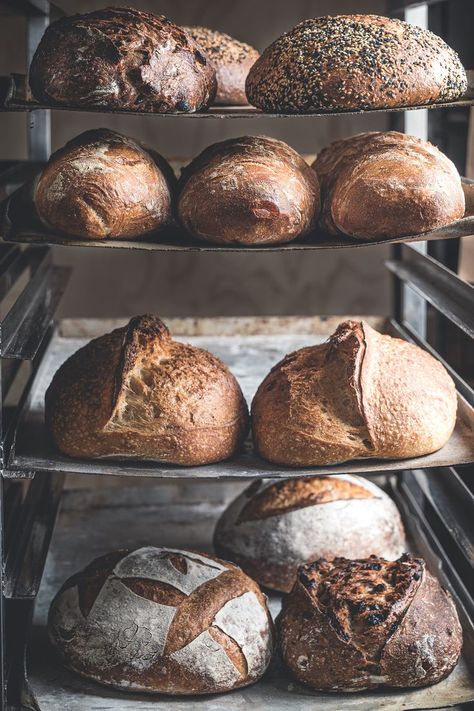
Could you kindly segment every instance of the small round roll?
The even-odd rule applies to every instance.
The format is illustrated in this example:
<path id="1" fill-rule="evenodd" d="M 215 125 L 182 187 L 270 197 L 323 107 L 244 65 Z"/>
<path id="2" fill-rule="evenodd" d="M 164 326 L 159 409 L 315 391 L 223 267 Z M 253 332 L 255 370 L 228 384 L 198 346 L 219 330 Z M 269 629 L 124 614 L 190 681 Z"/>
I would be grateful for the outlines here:
<path id="1" fill-rule="evenodd" d="M 214 548 L 219 555 L 238 564 L 252 577 L 266 587 L 285 592 L 291 591 L 299 566 L 319 558 L 356 557 L 374 554 L 393 560 L 401 555 L 406 548 L 403 526 L 396 505 L 385 492 L 373 483 L 361 477 L 344 475 L 322 477 L 306 477 L 284 480 L 256 481 L 234 500 L 221 515 L 214 532 Z"/>
<path id="2" fill-rule="evenodd" d="M 157 230 L 170 223 L 172 216 L 172 192 L 176 182 L 171 166 L 157 153 L 145 148 L 136 141 L 116 132 L 105 129 L 96 129 L 82 133 L 53 154 L 37 180 L 34 189 L 34 203 L 38 216 L 45 226 L 72 236 L 88 239 L 135 238 Z"/>
<path id="3" fill-rule="evenodd" d="M 250 69 L 260 55 L 258 51 L 251 46 L 236 39 L 225 33 L 199 26 L 183 28 L 203 50 L 216 72 L 217 86 L 217 93 L 213 104 L 228 105 L 247 105 L 248 101 L 245 92 L 245 82 Z"/>
<path id="4" fill-rule="evenodd" d="M 189 233 L 202 240 L 219 244 L 261 245 L 288 242 L 310 231 L 316 223 L 320 208 L 319 182 L 316 174 L 297 152 L 282 141 L 263 136 L 246 136 L 210 145 L 183 170 L 178 189 L 178 203 L 177 208 L 179 220 Z"/>

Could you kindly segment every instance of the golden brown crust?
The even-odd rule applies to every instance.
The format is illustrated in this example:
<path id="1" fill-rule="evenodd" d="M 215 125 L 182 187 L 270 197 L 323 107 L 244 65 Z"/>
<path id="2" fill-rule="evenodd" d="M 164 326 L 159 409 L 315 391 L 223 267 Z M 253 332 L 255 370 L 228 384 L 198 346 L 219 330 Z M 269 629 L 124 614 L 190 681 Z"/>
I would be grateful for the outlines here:
<path id="1" fill-rule="evenodd" d="M 124 550 L 103 556 L 66 581 L 52 602 L 48 621 L 49 635 L 65 666 L 82 675 L 121 689 L 173 694 L 200 694 L 226 691 L 253 683 L 262 675 L 270 660 L 273 644 L 273 627 L 264 596 L 256 583 L 230 563 L 200 552 L 148 547 L 129 552 Z M 115 619 L 114 592 L 120 596 L 121 615 Z"/>
<path id="2" fill-rule="evenodd" d="M 402 237 L 436 229 L 464 216 L 465 202 L 461 181 L 454 164 L 432 144 L 409 135 L 391 131 L 387 132 L 369 132 L 334 142 L 319 153 L 313 165 L 318 175 L 321 187 L 323 207 L 320 219 L 320 227 L 331 235 L 345 234 L 355 238 L 367 240 Z"/>
<path id="3" fill-rule="evenodd" d="M 172 195 L 176 182 L 173 172 L 164 158 L 157 153 L 143 147 L 140 143 L 119 133 L 105 129 L 96 129 L 82 133 L 53 154 L 36 182 L 34 193 L 35 208 L 40 219 L 47 226 L 64 233 L 89 239 L 124 238 L 134 238 L 159 229 L 170 223 L 172 219 Z"/>
<path id="4" fill-rule="evenodd" d="M 367 559 L 349 560 L 340 557 L 331 563 L 321 560 L 300 569 L 293 591 L 284 600 L 280 619 L 281 647 L 284 661 L 299 680 L 317 689 L 335 691 L 353 691 L 381 686 L 396 687 L 416 687 L 434 684 L 449 674 L 457 663 L 462 645 L 462 632 L 452 599 L 426 569 L 423 561 L 405 555 L 393 563 L 373 556 Z"/>
<path id="5" fill-rule="evenodd" d="M 203 240 L 223 244 L 265 244 L 286 242 L 306 233 L 315 225 L 320 210 L 319 186 L 316 174 L 294 150 L 282 141 L 263 136 L 254 137 L 246 136 L 210 145 L 183 170 L 178 189 L 178 217 L 185 228 L 193 235 Z"/>
<path id="6" fill-rule="evenodd" d="M 216 70 L 217 92 L 214 104 L 233 105 L 247 105 L 248 101 L 245 92 L 245 82 L 249 70 L 260 55 L 258 51 L 249 45 L 234 38 L 225 33 L 199 26 L 182 27 L 203 50 Z"/>
<path id="7" fill-rule="evenodd" d="M 396 506 L 387 494 L 369 480 L 349 475 L 338 475 L 326 477 L 306 477 L 281 481 L 271 480 L 256 482 L 231 502 L 218 521 L 214 534 L 214 548 L 219 555 L 240 565 L 247 573 L 261 584 L 272 589 L 288 592 L 292 589 L 299 566 L 320 558 L 351 557 L 363 557 L 375 554 L 392 560 L 401 555 L 406 548 L 403 526 Z"/>
<path id="8" fill-rule="evenodd" d="M 152 315 L 134 318 L 127 326 L 93 340 L 68 359 L 57 372 L 46 394 L 45 407 L 46 424 L 60 450 L 69 456 L 91 458 L 108 456 L 149 459 L 185 465 L 205 464 L 228 458 L 240 447 L 248 429 L 247 408 L 237 381 L 219 360 L 206 351 L 174 341 L 161 321 Z"/>
<path id="9" fill-rule="evenodd" d="M 217 87 L 214 69 L 198 46 L 184 30 L 163 16 L 128 8 L 114 8 L 110 7 L 85 14 L 65 17 L 49 25 L 35 53 L 30 69 L 30 85 L 35 98 L 44 103 L 75 106 L 90 106 L 164 113 L 171 112 L 193 112 L 207 108 L 213 101 Z"/>
<path id="10" fill-rule="evenodd" d="M 260 385 L 252 403 L 252 418 L 255 447 L 264 458 L 275 463 L 292 466 L 316 466 L 363 458 L 406 458 L 420 456 L 440 449 L 448 440 L 455 425 L 457 402 L 454 384 L 443 366 L 427 352 L 402 340 L 377 333 L 364 322 L 349 321 L 342 324 L 325 344 L 301 349 L 289 355 L 274 367 Z"/>
<path id="11" fill-rule="evenodd" d="M 386 108 L 455 100 L 467 90 L 466 74 L 457 55 L 442 39 L 430 32 L 399 20 L 373 15 L 342 15 L 321 17 L 303 21 L 272 43 L 252 67 L 247 78 L 246 89 L 250 103 L 266 111 L 303 112 Z"/>

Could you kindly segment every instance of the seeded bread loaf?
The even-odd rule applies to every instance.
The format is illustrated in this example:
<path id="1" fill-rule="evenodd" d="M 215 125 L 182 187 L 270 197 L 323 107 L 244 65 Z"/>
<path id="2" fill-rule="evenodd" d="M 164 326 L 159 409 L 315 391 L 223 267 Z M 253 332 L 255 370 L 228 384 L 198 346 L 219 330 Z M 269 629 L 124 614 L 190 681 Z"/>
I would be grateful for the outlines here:
<path id="1" fill-rule="evenodd" d="M 192 551 L 146 547 L 130 552 L 122 550 L 98 558 L 65 583 L 52 602 L 48 621 L 49 635 L 64 664 L 73 671 L 104 684 L 124 690 L 176 694 L 197 694 L 222 692 L 253 683 L 263 674 L 270 660 L 273 644 L 272 624 L 264 596 L 255 582 L 230 563 Z"/>
<path id="2" fill-rule="evenodd" d="M 205 350 L 174 341 L 165 325 L 156 316 L 140 316 L 132 319 L 128 325 L 93 340 L 70 357 L 57 371 L 46 393 L 45 402 L 45 418 L 47 427 L 57 447 L 68 456 L 87 458 L 106 457 L 146 459 L 191 466 L 228 459 L 240 446 L 248 430 L 247 406 L 237 381 L 221 361 Z"/>
<path id="3" fill-rule="evenodd" d="M 48 227 L 66 234 L 91 239 L 122 238 L 134 238 L 159 229 L 172 221 L 172 194 L 176 185 L 176 179 L 171 168 L 161 155 L 144 147 L 134 140 L 116 132 L 105 129 L 96 129 L 82 133 L 53 154 L 34 185 L 34 203 L 39 219 Z"/>
<path id="4" fill-rule="evenodd" d="M 308 232 L 316 223 L 320 207 L 319 186 L 316 174 L 297 152 L 282 141 L 263 136 L 246 136 L 210 145 L 184 169 L 179 183 L 177 209 L 179 220 L 189 233 L 202 240 L 222 244 L 240 244 L 251 245 L 287 242 Z"/>
<path id="5" fill-rule="evenodd" d="M 446 677 L 458 663 L 462 645 L 462 633 L 456 610 L 451 597 L 426 568 L 424 561 L 405 554 L 393 563 L 374 556 L 361 560 L 336 559 L 332 562 L 321 560 L 300 568 L 295 585 L 290 595 L 285 597 L 279 621 L 281 648 L 284 661 L 298 680 L 316 689 L 327 691 L 356 691 L 377 687 L 420 687 L 434 684 Z"/>
<path id="6" fill-rule="evenodd" d="M 443 366 L 426 351 L 403 340 L 375 332 L 366 322 L 348 321 L 341 324 L 325 344 L 301 349 L 287 356 L 271 370 L 259 387 L 252 403 L 252 421 L 255 446 L 262 457 L 279 465 L 298 466 L 326 465 L 349 460 L 367 458 L 400 459 L 425 455 L 441 448 L 451 436 L 456 420 L 457 399 L 454 383 Z"/>
<path id="7" fill-rule="evenodd" d="M 213 104 L 234 105 L 247 105 L 248 101 L 245 92 L 245 83 L 248 72 L 260 55 L 258 51 L 249 45 L 239 41 L 225 33 L 203 27 L 183 27 L 186 31 L 205 52 L 216 72 L 217 86 L 217 93 Z"/>
<path id="8" fill-rule="evenodd" d="M 332 143 L 320 152 L 313 164 L 321 185 L 323 207 L 320 218 L 320 224 L 323 230 L 333 235 L 345 234 L 352 237 L 369 241 L 386 237 L 402 237 L 436 229 L 464 216 L 465 200 L 460 177 L 453 163 L 432 144 L 409 135 L 391 131 L 365 133 Z"/>
<path id="9" fill-rule="evenodd" d="M 467 86 L 466 74 L 456 53 L 439 37 L 428 31 L 402 21 L 374 15 L 342 15 L 319 17 L 301 22 L 270 45 L 252 67 L 247 77 L 246 90 L 250 103 L 264 111 L 307 112 L 390 108 L 455 100 L 465 93 Z"/>
<path id="10" fill-rule="evenodd" d="M 324 477 L 306 477 L 284 480 L 256 481 L 231 503 L 219 518 L 214 535 L 214 546 L 218 555 L 239 565 L 253 578 L 266 587 L 286 592 L 292 589 L 298 566 L 321 558 L 368 556 L 374 554 L 393 560 L 402 554 L 406 547 L 402 522 L 395 504 L 382 489 L 362 477 L 340 475 Z"/>
<path id="11" fill-rule="evenodd" d="M 110 7 L 85 14 L 63 18 L 49 25 L 34 55 L 30 69 L 30 84 L 33 94 L 38 101 L 48 104 L 97 107 L 111 109 L 128 109 L 161 113 L 174 112 L 193 112 L 207 108 L 213 101 L 216 91 L 215 71 L 205 54 L 185 31 L 163 16 L 128 8 Z"/>

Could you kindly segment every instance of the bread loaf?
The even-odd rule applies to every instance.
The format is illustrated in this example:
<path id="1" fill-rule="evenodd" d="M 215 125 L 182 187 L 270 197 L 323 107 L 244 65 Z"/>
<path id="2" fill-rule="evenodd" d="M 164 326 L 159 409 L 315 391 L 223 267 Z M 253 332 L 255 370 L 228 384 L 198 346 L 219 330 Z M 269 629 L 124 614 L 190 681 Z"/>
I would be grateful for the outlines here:
<path id="1" fill-rule="evenodd" d="M 228 458 L 240 447 L 248 429 L 247 408 L 238 383 L 222 362 L 205 350 L 174 341 L 163 323 L 156 316 L 137 316 L 128 325 L 93 340 L 70 357 L 57 371 L 46 393 L 45 404 L 46 425 L 59 449 L 68 456 L 88 458 L 106 457 L 147 459 L 184 465 L 206 464 Z"/>
<path id="2" fill-rule="evenodd" d="M 434 684 L 446 677 L 455 667 L 461 652 L 462 632 L 452 598 L 426 569 L 424 561 L 405 554 L 394 563 L 375 556 L 359 560 L 336 559 L 332 562 L 321 560 L 300 568 L 293 591 L 284 599 L 280 622 L 281 649 L 284 661 L 298 680 L 316 689 L 327 691 L 355 691 L 382 686 L 391 687 L 420 687 Z"/>
<path id="3" fill-rule="evenodd" d="M 252 403 L 252 418 L 255 447 L 262 457 L 280 465 L 299 466 L 315 466 L 365 458 L 400 459 L 425 455 L 441 448 L 450 437 L 456 421 L 457 398 L 454 384 L 444 367 L 427 352 L 400 339 L 378 333 L 363 321 L 346 321 L 340 325 L 326 343 L 301 349 L 287 356 L 271 370 L 259 387 Z"/>
<path id="4" fill-rule="evenodd" d="M 465 203 L 461 180 L 453 163 L 432 144 L 409 135 L 392 132 L 369 132 L 334 142 L 319 153 L 313 165 L 320 181 L 323 205 L 320 221 L 321 228 L 332 235 L 345 234 L 358 239 L 370 240 L 408 236 L 436 229 L 464 216 Z"/>
<path id="5" fill-rule="evenodd" d="M 105 128 L 83 132 L 53 154 L 37 180 L 34 189 L 34 200 L 36 211 L 41 221 L 48 227 L 66 234 L 91 239 L 122 238 L 134 238 L 159 229 L 168 224 L 172 218 L 172 196 L 176 183 L 172 169 L 158 153 L 147 149 L 132 139 Z"/>
<path id="6" fill-rule="evenodd" d="M 342 15 L 319 17 L 303 21 L 274 41 L 263 53 L 250 70 L 246 84 L 246 91 L 250 103 L 265 111 L 296 113 L 389 108 L 456 100 L 467 90 L 466 74 L 456 53 L 440 38 L 429 31 L 399 20 L 373 15 Z"/>
<path id="7" fill-rule="evenodd" d="M 205 52 L 216 72 L 217 86 L 217 94 L 213 103 L 227 105 L 247 105 L 248 101 L 245 92 L 245 82 L 249 69 L 259 57 L 259 52 L 249 45 L 239 41 L 225 33 L 203 27 L 183 27 L 186 31 Z"/>
<path id="8" fill-rule="evenodd" d="M 266 599 L 255 582 L 230 563 L 197 552 L 151 547 L 145 547 L 131 552 L 122 550 L 98 558 L 64 584 L 52 603 L 48 621 L 49 635 L 64 664 L 73 671 L 104 684 L 124 690 L 173 694 L 197 694 L 222 692 L 253 683 L 263 674 L 270 660 L 273 643 L 272 622 L 266 606 Z"/>
<path id="9" fill-rule="evenodd" d="M 217 143 L 208 147 L 183 170 L 178 189 L 178 217 L 185 228 L 199 239 L 220 244 L 237 244 L 254 245 L 286 242 L 306 233 L 314 226 L 318 216 L 320 205 L 318 180 L 315 173 L 295 151 L 286 144 L 273 138 L 247 136 Z"/>
<path id="10" fill-rule="evenodd" d="M 49 26 L 39 44 L 30 66 L 30 84 L 33 94 L 38 101 L 49 104 L 97 107 L 111 109 L 127 109 L 162 113 L 173 112 L 193 112 L 207 108 L 213 101 L 216 90 L 215 72 L 204 53 L 184 30 L 163 16 L 128 8 L 114 8 L 110 7 L 81 15 L 76 15 L 60 19 Z"/>
<path id="11" fill-rule="evenodd" d="M 402 554 L 406 547 L 402 523 L 396 505 L 382 489 L 362 477 L 340 475 L 324 477 L 306 477 L 284 480 L 256 481 L 231 503 L 221 516 L 217 524 L 214 536 L 214 547 L 219 556 L 237 563 L 253 578 L 266 587 L 286 592 L 291 590 L 299 566 L 319 558 L 331 559 L 341 556 L 350 558 L 365 557 L 374 554 L 393 560 Z"/>

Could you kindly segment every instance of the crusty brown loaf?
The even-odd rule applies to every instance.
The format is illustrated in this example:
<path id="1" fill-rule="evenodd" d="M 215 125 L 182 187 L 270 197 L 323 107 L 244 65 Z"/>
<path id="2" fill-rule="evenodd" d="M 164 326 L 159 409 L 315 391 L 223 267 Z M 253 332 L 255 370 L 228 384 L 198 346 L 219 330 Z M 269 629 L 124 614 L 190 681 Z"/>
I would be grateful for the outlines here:
<path id="1" fill-rule="evenodd" d="M 373 15 L 342 15 L 320 17 L 303 21 L 276 40 L 265 50 L 249 72 L 246 84 L 247 95 L 250 103 L 265 111 L 304 112 L 387 108 L 455 100 L 467 90 L 466 74 L 456 53 L 439 37 L 428 31 L 399 20 Z"/>
<path id="2" fill-rule="evenodd" d="M 285 663 L 300 681 L 314 688 L 327 691 L 356 691 L 380 686 L 395 687 L 421 687 L 437 683 L 453 670 L 461 653 L 462 632 L 452 598 L 426 569 L 424 561 L 405 554 L 398 561 L 389 562 L 375 556 L 360 560 L 335 559 L 332 563 L 323 560 L 301 567 L 292 593 L 284 599 L 280 619 L 281 649 Z"/>
<path id="3" fill-rule="evenodd" d="M 273 643 L 272 624 L 264 596 L 255 582 L 230 563 L 192 551 L 147 547 L 130 552 L 122 550 L 98 558 L 65 583 L 52 602 L 48 623 L 50 639 L 67 667 L 84 676 L 123 690 L 178 694 L 218 693 L 253 683 L 263 674 L 270 660 Z"/>
<path id="4" fill-rule="evenodd" d="M 222 362 L 205 350 L 174 341 L 163 323 L 156 316 L 140 316 L 132 319 L 127 326 L 95 339 L 79 350 L 60 367 L 46 392 L 45 413 L 46 424 L 57 446 L 63 453 L 75 457 L 92 458 L 110 456 L 154 460 L 184 465 L 206 464 L 228 458 L 239 448 L 248 429 L 247 407 L 237 381 Z"/>
<path id="5" fill-rule="evenodd" d="M 75 106 L 88 106 L 156 112 L 192 112 L 207 108 L 213 101 L 217 87 L 214 69 L 198 46 L 186 32 L 165 17 L 129 8 L 114 8 L 110 7 L 81 15 L 76 15 L 58 20 L 48 27 L 34 55 L 30 69 L 30 84 L 34 97 L 42 103 Z"/>
<path id="6" fill-rule="evenodd" d="M 324 477 L 305 477 L 286 480 L 256 481 L 234 500 L 221 515 L 214 532 L 214 546 L 218 555 L 239 565 L 253 578 L 267 587 L 289 593 L 294 583 L 298 566 L 320 558 L 351 557 L 367 557 L 374 554 L 393 560 L 402 554 L 406 547 L 403 526 L 396 505 L 384 491 L 368 480 L 350 474 Z"/>
<path id="7" fill-rule="evenodd" d="M 252 404 L 252 418 L 255 447 L 264 458 L 274 463 L 292 466 L 308 466 L 325 465 L 353 459 L 370 458 L 400 459 L 421 456 L 437 450 L 447 442 L 455 425 L 457 400 L 454 383 L 442 365 L 427 352 L 400 339 L 378 333 L 365 322 L 348 321 L 341 324 L 325 344 L 303 348 L 287 356 L 271 370 L 259 387 Z"/>
<path id="8" fill-rule="evenodd" d="M 38 216 L 45 225 L 68 234 L 89 239 L 122 238 L 132 238 L 157 230 L 170 222 L 172 218 L 172 196 L 176 183 L 172 169 L 158 153 L 147 149 L 134 140 L 116 132 L 105 129 L 96 129 L 82 133 L 53 154 L 37 180 L 34 189 L 34 202 Z"/>
<path id="9" fill-rule="evenodd" d="M 221 142 L 209 146 L 183 170 L 178 189 L 178 217 L 185 228 L 193 235 L 203 240 L 223 244 L 242 244 L 249 245 L 277 243 L 290 241 L 307 232 L 314 226 L 320 209 L 319 186 L 316 174 L 294 150 L 282 141 L 263 136 L 246 136 Z"/>
<path id="10" fill-rule="evenodd" d="M 438 228 L 464 216 L 465 200 L 460 177 L 453 163 L 432 144 L 409 135 L 392 131 L 365 133 L 332 143 L 320 152 L 313 164 L 320 181 L 323 205 L 320 220 L 321 228 L 333 235 L 345 234 L 359 239 L 370 240 L 400 237 L 421 233 Z"/>
<path id="11" fill-rule="evenodd" d="M 245 92 L 245 82 L 249 69 L 260 56 L 258 51 L 249 45 L 239 41 L 225 33 L 203 27 L 183 27 L 204 51 L 216 71 L 217 87 L 217 94 L 213 103 L 227 105 L 247 105 L 248 101 Z"/>

